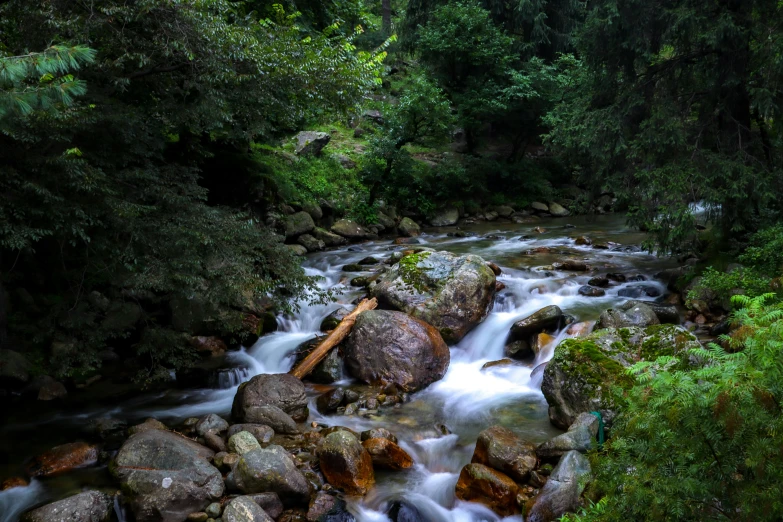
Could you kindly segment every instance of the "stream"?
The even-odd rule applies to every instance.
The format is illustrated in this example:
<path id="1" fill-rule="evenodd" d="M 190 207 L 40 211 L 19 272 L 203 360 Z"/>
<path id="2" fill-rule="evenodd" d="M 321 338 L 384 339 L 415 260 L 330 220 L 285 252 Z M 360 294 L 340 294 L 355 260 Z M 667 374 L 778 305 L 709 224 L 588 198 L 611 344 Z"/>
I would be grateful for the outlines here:
<path id="1" fill-rule="evenodd" d="M 457 228 L 430 229 L 419 238 L 423 246 L 454 252 L 475 254 L 502 267 L 498 280 L 507 287 L 496 295 L 492 313 L 460 342 L 451 347 L 451 364 L 444 378 L 412 396 L 410 401 L 398 407 L 348 416 L 322 416 L 312 403 L 309 422 L 346 426 L 359 432 L 372 427 L 385 427 L 398 437 L 400 444 L 415 460 L 414 468 L 403 472 L 376 472 L 377 486 L 361 501 L 349 501 L 349 509 L 360 522 L 388 522 L 385 512 L 391 500 L 403 498 L 415 505 L 427 520 L 441 522 L 499 520 L 498 516 L 482 505 L 456 500 L 454 491 L 460 469 L 470 461 L 479 432 L 496 423 L 537 444 L 562 432 L 548 421 L 546 402 L 540 390 L 540 377 L 531 376 L 534 367 L 551 359 L 556 343 L 567 335 L 564 331 L 528 365 L 494 367 L 482 370 L 485 363 L 502 359 L 505 341 L 512 323 L 554 303 L 579 321 L 596 320 L 601 311 L 628 300 L 617 293 L 632 282 L 610 286 L 603 297 L 583 297 L 577 292 L 592 276 L 614 271 L 628 276 L 641 275 L 665 295 L 665 286 L 651 277 L 662 269 L 674 266 L 672 261 L 651 256 L 637 248 L 645 236 L 626 227 L 622 216 L 546 218 L 534 224 L 483 223 L 463 228 L 471 237 L 452 237 Z M 151 416 L 171 425 L 187 418 L 212 413 L 228 417 L 238 384 L 260 373 L 286 373 L 293 365 L 293 352 L 299 344 L 319 334 L 321 320 L 334 310 L 353 301 L 361 292 L 348 284 L 351 277 L 370 274 L 342 272 L 342 266 L 370 256 L 382 259 L 407 246 L 395 246 L 391 240 L 379 240 L 306 256 L 303 264 L 308 274 L 321 276 L 320 287 L 343 290 L 337 302 L 324 305 L 304 305 L 294 317 L 278 317 L 279 330 L 263 337 L 254 345 L 228 355 L 236 369 L 223 373 L 218 388 L 191 390 L 173 389 L 78 411 L 62 411 L 45 415 L 20 412 L 0 427 L 0 476 L 17 476 L 24 462 L 40 450 L 78 439 L 79 431 L 90 419 L 109 416 L 134 423 Z M 30 485 L 0 492 L 0 522 L 15 522 L 28 508 L 89 488 L 113 488 L 106 466 L 82 469 L 62 477 L 32 481 Z M 587 272 L 564 272 L 540 268 L 566 258 L 586 261 L 593 269 Z M 576 245 L 573 238 L 586 235 L 596 244 L 609 244 L 608 250 Z M 309 386 L 312 402 L 325 386 Z M 434 435 L 436 425 L 447 426 L 449 435 Z M 117 519 L 126 519 L 118 506 Z"/>

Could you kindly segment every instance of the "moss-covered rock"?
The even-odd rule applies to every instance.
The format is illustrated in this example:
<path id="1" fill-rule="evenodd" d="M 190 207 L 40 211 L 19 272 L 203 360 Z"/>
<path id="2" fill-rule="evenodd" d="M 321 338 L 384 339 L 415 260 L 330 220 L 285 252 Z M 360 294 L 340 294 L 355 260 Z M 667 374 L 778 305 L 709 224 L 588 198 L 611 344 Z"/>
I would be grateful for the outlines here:
<path id="1" fill-rule="evenodd" d="M 424 251 L 404 256 L 378 279 L 371 292 L 383 307 L 403 311 L 436 327 L 447 343 L 456 343 L 484 319 L 492 304 L 495 291 L 495 275 L 482 258 L 474 255 L 459 256 L 448 252 L 428 252 Z"/>
<path id="2" fill-rule="evenodd" d="M 559 344 L 552 359 L 544 371 L 542 390 L 549 405 L 549 416 L 552 423 L 566 430 L 582 412 L 600 411 L 609 426 L 622 402 L 621 391 L 633 385 L 633 378 L 627 374 L 626 369 L 641 360 L 652 360 L 659 356 L 679 354 L 700 345 L 695 336 L 681 327 L 672 325 L 655 325 L 644 328 L 633 327 L 625 328 L 607 328 L 580 339 L 568 339 Z"/>

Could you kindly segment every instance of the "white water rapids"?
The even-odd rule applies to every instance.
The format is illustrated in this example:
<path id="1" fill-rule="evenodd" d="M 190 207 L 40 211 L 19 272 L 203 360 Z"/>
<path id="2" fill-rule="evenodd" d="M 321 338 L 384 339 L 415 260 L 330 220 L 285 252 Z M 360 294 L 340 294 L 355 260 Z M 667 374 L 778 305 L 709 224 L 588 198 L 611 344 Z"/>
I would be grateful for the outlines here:
<path id="1" fill-rule="evenodd" d="M 633 282 L 610 287 L 604 297 L 582 297 L 577 290 L 596 273 L 619 272 L 629 275 L 642 274 L 648 279 L 644 284 L 666 289 L 648 277 L 665 263 L 634 248 L 629 251 L 598 250 L 587 246 L 575 246 L 572 236 L 587 235 L 598 241 L 637 244 L 642 237 L 625 229 L 619 218 L 604 218 L 597 223 L 573 217 L 576 228 L 564 229 L 565 220 L 541 221 L 540 226 L 551 227 L 551 231 L 530 237 L 532 225 L 483 225 L 478 236 L 466 238 L 446 237 L 445 232 L 421 237 L 424 246 L 456 252 L 477 254 L 500 265 L 504 273 L 497 279 L 507 286 L 497 296 L 493 309 L 486 319 L 451 350 L 451 364 L 444 378 L 412 396 L 411 401 L 398 408 L 383 410 L 377 415 L 322 416 L 312 404 L 310 420 L 360 430 L 382 426 L 392 431 L 415 460 L 414 468 L 405 472 L 378 472 L 376 487 L 363 499 L 350 502 L 348 507 L 360 522 L 387 522 L 386 510 L 391 500 L 402 499 L 417 507 L 426 520 L 436 522 L 499 521 L 499 517 L 482 505 L 458 501 L 453 494 L 460 469 L 470 461 L 478 432 L 494 424 L 502 424 L 525 438 L 538 443 L 560 433 L 548 423 L 547 406 L 540 389 L 540 378 L 530 379 L 534 368 L 550 359 L 558 341 L 567 335 L 563 332 L 527 366 L 500 366 L 481 370 L 485 363 L 502 359 L 507 336 L 512 323 L 548 305 L 556 304 L 579 321 L 596 319 L 600 311 L 627 300 L 616 293 Z M 310 256 L 304 262 L 307 274 L 320 276 L 322 288 L 344 291 L 338 302 L 325 305 L 305 305 L 292 317 L 278 317 L 279 331 L 265 336 L 252 346 L 230 354 L 231 363 L 238 368 L 221 374 L 217 382 L 222 389 L 180 390 L 144 397 L 108 408 L 97 408 L 76 417 L 63 415 L 37 422 L 39 427 L 57 427 L 57 423 L 82 422 L 89 418 L 105 416 L 132 419 L 155 417 L 166 422 L 212 413 L 228 416 L 238 384 L 256 374 L 288 372 L 293 363 L 293 353 L 298 345 L 318 334 L 321 320 L 340 306 L 347 306 L 360 292 L 348 285 L 348 278 L 366 274 L 346 274 L 341 267 L 370 255 L 381 260 L 399 248 L 386 239 Z M 33 481 L 31 486 L 0 492 L 0 522 L 15 522 L 23 511 L 53 496 L 43 482 Z M 592 273 L 574 273 L 540 269 L 562 258 L 584 260 L 595 269 Z M 433 427 L 444 424 L 452 434 L 443 436 Z M 524 252 L 544 247 L 552 251 Z M 491 232 L 493 239 L 483 237 Z"/>

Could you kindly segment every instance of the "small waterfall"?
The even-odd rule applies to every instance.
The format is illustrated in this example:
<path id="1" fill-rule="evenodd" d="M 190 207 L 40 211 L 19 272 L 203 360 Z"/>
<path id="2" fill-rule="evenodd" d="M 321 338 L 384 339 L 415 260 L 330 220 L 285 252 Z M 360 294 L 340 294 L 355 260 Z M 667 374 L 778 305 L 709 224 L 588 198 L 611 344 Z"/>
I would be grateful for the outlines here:
<path id="1" fill-rule="evenodd" d="M 233 368 L 223 369 L 217 372 L 218 373 L 214 376 L 215 386 L 219 389 L 227 389 L 236 387 L 243 382 L 250 378 L 250 369 L 242 367 L 238 368 Z"/>
<path id="2" fill-rule="evenodd" d="M 31 508 L 44 502 L 48 496 L 44 487 L 39 481 L 33 479 L 28 486 L 18 487 L 11 488 L 0 492 L 0 522 L 16 522 L 23 513 Z"/>

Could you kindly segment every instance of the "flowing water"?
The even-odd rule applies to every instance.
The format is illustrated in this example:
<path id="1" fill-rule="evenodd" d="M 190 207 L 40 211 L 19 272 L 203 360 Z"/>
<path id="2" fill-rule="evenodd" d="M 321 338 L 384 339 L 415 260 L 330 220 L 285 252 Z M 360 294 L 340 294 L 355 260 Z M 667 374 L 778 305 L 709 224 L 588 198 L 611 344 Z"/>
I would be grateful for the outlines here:
<path id="1" fill-rule="evenodd" d="M 567 335 L 563 332 L 527 366 L 500 366 L 482 370 L 483 364 L 503 358 L 504 341 L 513 322 L 553 303 L 580 321 L 596 320 L 601 311 L 626 300 L 617 292 L 633 282 L 608 288 L 604 297 L 582 297 L 577 291 L 594 274 L 612 272 L 642 276 L 665 292 L 664 285 L 649 279 L 668 263 L 634 248 L 644 237 L 625 228 L 621 217 L 603 216 L 590 220 L 578 218 L 543 220 L 532 225 L 486 223 L 470 227 L 471 237 L 457 238 L 446 235 L 457 229 L 443 229 L 421 236 L 423 245 L 441 250 L 479 255 L 501 266 L 503 273 L 498 279 L 507 286 L 497 294 L 493 309 L 485 321 L 451 349 L 451 364 L 444 378 L 412 396 L 409 403 L 373 414 L 360 411 L 358 416 L 321 416 L 313 405 L 310 420 L 359 430 L 384 426 L 398 436 L 401 446 L 413 456 L 416 466 L 407 472 L 377 473 L 377 485 L 365 498 L 348 504 L 360 522 L 388 522 L 385 511 L 390 501 L 403 498 L 415 505 L 428 520 L 442 522 L 498 520 L 498 516 L 481 505 L 456 500 L 454 490 L 460 469 L 469 462 L 479 432 L 496 423 L 507 427 L 526 439 L 539 443 L 559 433 L 548 421 L 546 403 L 540 389 L 540 373 L 531 375 L 536 366 L 549 360 L 558 341 Z M 304 263 L 307 273 L 321 277 L 320 287 L 343 291 L 336 303 L 303 306 L 295 316 L 278 318 L 279 330 L 260 339 L 254 346 L 229 354 L 230 367 L 218 374 L 209 390 L 171 390 L 75 412 L 18 415 L 0 429 L 0 444 L 7 448 L 0 469 L 13 475 L 34 452 L 78 438 L 79 430 L 92 418 L 110 416 L 134 422 L 150 416 L 172 423 L 213 412 L 227 416 L 238 385 L 256 374 L 287 372 L 292 367 L 295 347 L 318 334 L 321 320 L 340 306 L 348 306 L 360 293 L 351 287 L 342 266 L 371 255 L 381 260 L 400 248 L 385 239 L 309 256 Z M 0 492 L 0 522 L 15 522 L 27 508 L 90 487 L 107 486 L 106 467 L 89 469 L 45 481 L 33 481 L 29 486 Z M 595 270 L 587 273 L 562 272 L 541 268 L 566 258 L 586 261 Z M 573 237 L 588 236 L 596 243 L 618 243 L 607 251 L 574 244 Z M 451 434 L 442 436 L 440 425 L 446 426 Z M 117 505 L 118 520 L 125 520 L 125 515 Z M 543 234 L 532 230 L 535 225 L 547 229 Z M 319 391 L 314 388 L 310 390 L 313 400 Z"/>

